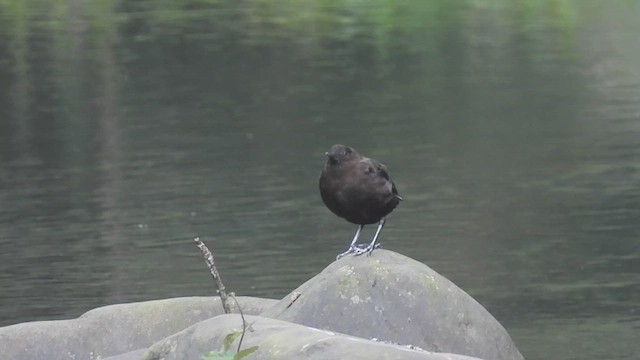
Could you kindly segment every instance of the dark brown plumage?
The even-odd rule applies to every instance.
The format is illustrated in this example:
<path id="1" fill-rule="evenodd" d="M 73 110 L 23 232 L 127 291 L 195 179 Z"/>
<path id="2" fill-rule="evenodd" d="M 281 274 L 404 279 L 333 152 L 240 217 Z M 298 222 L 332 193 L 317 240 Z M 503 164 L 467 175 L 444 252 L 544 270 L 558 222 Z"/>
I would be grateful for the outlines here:
<path id="1" fill-rule="evenodd" d="M 398 204 L 402 199 L 388 174 L 384 165 L 372 159 L 362 156 L 354 149 L 344 145 L 337 144 L 332 146 L 326 154 L 328 158 L 320 177 L 319 182 L 320 194 L 325 205 L 335 214 L 359 226 L 348 250 L 338 256 L 338 258 L 351 253 L 358 255 L 366 252 L 371 253 L 376 246 L 376 241 L 385 222 L 385 218 Z M 378 223 L 378 227 L 371 244 L 355 244 L 364 225 Z"/>

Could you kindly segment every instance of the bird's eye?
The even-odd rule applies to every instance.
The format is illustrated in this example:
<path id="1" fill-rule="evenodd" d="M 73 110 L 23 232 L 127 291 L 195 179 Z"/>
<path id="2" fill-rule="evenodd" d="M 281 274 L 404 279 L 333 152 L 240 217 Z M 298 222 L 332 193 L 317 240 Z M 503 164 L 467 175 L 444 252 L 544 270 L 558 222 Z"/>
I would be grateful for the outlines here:
<path id="1" fill-rule="evenodd" d="M 346 156 L 352 153 L 352 150 L 350 148 L 346 148 L 344 152 L 345 157 Z"/>

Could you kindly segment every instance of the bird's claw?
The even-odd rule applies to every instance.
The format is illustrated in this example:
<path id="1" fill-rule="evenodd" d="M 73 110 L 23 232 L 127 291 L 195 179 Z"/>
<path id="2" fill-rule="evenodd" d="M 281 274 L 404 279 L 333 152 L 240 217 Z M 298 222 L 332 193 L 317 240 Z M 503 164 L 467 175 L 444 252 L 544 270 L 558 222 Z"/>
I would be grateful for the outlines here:
<path id="1" fill-rule="evenodd" d="M 364 243 L 366 244 L 357 244 L 351 247 L 346 251 L 338 255 L 337 254 L 336 260 L 338 260 L 343 257 L 347 255 L 352 254 L 355 256 L 361 255 L 367 252 L 369 256 L 373 250 L 378 248 L 381 246 L 378 242 L 373 247 L 373 248 L 368 244 Z"/>
<path id="2" fill-rule="evenodd" d="M 350 247 L 348 250 L 336 256 L 336 260 L 338 260 L 347 255 L 354 252 L 355 251 L 355 247 Z"/>
<path id="3" fill-rule="evenodd" d="M 361 255 L 365 253 L 367 253 L 367 255 L 371 255 L 372 251 L 375 249 L 379 248 L 381 245 L 377 243 L 372 247 L 368 244 L 361 244 L 357 245 L 353 252 L 355 257 L 356 256 Z"/>

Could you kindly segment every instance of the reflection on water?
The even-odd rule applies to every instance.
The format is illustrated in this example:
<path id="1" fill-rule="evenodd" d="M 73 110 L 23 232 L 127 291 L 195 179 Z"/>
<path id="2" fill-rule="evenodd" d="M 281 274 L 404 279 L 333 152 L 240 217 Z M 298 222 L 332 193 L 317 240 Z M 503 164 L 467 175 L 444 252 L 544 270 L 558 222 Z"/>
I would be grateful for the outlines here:
<path id="1" fill-rule="evenodd" d="M 0 4 L 0 289 L 0 325 L 32 320 L 74 317 L 93 307 L 110 303 L 212 293 L 208 272 L 190 238 L 200 236 L 214 250 L 227 287 L 243 295 L 281 297 L 326 266 L 346 245 L 356 228 L 328 213 L 319 198 L 316 181 L 327 149 L 332 143 L 346 143 L 387 164 L 405 200 L 391 215 L 381 239 L 384 246 L 427 263 L 472 294 L 506 326 L 527 359 L 632 359 L 640 349 L 631 339 L 640 327 L 640 224 L 640 48 L 637 41 L 639 6 L 621 3 L 543 1 L 539 2 L 419 2 L 324 5 L 284 2 L 187 2 L 176 3 L 132 2 L 81 5 L 29 3 Z"/>

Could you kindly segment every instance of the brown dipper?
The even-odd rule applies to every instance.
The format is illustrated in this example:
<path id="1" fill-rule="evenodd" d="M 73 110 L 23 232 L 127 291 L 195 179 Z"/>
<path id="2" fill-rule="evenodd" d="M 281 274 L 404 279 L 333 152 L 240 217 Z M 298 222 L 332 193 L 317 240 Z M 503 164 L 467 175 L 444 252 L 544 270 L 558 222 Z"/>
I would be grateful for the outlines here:
<path id="1" fill-rule="evenodd" d="M 337 144 L 332 146 L 326 154 L 328 158 L 319 179 L 320 194 L 325 205 L 335 214 L 359 226 L 347 251 L 338 255 L 337 259 L 351 253 L 358 255 L 365 253 L 370 254 L 377 246 L 376 241 L 385 223 L 385 218 L 398 204 L 402 199 L 388 174 L 384 165 L 372 159 L 363 156 L 351 147 Z M 355 244 L 364 225 L 378 223 L 378 228 L 370 244 Z"/>

